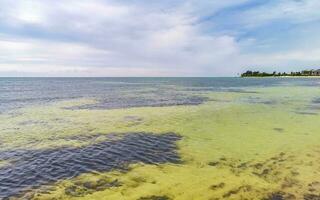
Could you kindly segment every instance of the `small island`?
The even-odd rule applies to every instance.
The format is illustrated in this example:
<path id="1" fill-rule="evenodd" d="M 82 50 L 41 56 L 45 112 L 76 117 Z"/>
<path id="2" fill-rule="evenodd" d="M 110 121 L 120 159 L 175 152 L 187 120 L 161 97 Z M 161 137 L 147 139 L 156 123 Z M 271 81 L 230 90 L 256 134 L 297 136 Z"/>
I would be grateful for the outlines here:
<path id="1" fill-rule="evenodd" d="M 288 72 L 278 72 L 274 71 L 273 73 L 262 72 L 258 71 L 251 71 L 249 70 L 241 74 L 241 77 L 292 77 L 309 76 L 320 76 L 320 69 L 316 70 L 305 70 L 296 72 L 292 72 L 286 73 Z"/>

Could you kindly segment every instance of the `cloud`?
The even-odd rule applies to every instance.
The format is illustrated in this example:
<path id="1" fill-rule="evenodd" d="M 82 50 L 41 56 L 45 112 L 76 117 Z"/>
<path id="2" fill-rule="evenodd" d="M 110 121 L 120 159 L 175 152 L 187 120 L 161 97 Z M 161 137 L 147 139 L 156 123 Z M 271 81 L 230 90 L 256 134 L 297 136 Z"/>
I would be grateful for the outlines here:
<path id="1" fill-rule="evenodd" d="M 319 7 L 320 9 L 320 2 L 316 0 L 282 0 L 278 1 L 272 0 L 257 6 L 251 7 L 240 12 L 237 12 L 235 16 L 238 20 L 237 22 L 246 28 L 256 28 L 260 27 L 277 22 L 280 22 L 284 24 L 297 24 L 308 23 L 320 20 Z"/>
<path id="2" fill-rule="evenodd" d="M 293 60 L 301 64 L 314 63 L 318 61 L 303 53 L 307 49 L 313 52 L 318 52 L 315 46 L 309 47 L 303 46 L 301 53 L 297 53 L 302 45 L 290 39 L 283 41 L 284 46 L 279 52 L 280 33 L 264 35 L 258 31 L 267 28 L 276 29 L 275 22 L 284 23 L 296 23 L 295 27 L 297 32 L 302 30 L 299 26 L 316 22 L 320 18 L 316 11 L 319 6 L 319 2 L 312 0 L 289 1 L 291 0 L 273 1 L 255 5 L 253 0 L 199 1 L 192 0 L 156 1 L 147 1 L 75 0 L 66 1 L 34 0 L 27 1 L 19 0 L 15 1 L 3 0 L 0 5 L 0 75 L 13 74 L 56 76 L 207 76 L 217 76 L 234 75 L 242 71 L 247 66 L 253 63 L 264 66 L 273 63 L 265 57 L 279 62 L 285 66 L 289 66 Z M 301 40 L 314 36 L 315 33 L 309 32 L 305 33 L 301 32 L 299 36 Z M 267 52 L 259 51 L 267 47 L 273 50 Z M 297 44 L 289 50 L 288 44 Z M 206 23 L 202 23 L 205 18 Z"/>

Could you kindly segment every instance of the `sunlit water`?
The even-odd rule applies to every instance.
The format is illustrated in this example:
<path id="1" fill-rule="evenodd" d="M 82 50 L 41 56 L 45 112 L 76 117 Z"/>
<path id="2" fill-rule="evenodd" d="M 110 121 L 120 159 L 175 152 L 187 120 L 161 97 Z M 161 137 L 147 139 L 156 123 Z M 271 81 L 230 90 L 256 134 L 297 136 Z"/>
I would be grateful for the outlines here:
<path id="1" fill-rule="evenodd" d="M 0 86 L 0 198 L 53 199 L 197 199 L 320 199 L 320 143 L 320 79 L 314 78 L 71 78 L 1 78 Z"/>

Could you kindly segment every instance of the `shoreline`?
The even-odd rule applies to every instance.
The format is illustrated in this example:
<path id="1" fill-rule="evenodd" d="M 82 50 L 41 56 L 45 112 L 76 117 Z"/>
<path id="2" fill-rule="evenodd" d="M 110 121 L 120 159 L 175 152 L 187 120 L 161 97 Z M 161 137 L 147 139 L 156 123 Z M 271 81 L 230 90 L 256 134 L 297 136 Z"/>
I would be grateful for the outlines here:
<path id="1" fill-rule="evenodd" d="M 260 76 L 262 77 L 258 76 L 247 76 L 243 77 L 239 77 L 242 78 L 320 78 L 320 76 Z"/>

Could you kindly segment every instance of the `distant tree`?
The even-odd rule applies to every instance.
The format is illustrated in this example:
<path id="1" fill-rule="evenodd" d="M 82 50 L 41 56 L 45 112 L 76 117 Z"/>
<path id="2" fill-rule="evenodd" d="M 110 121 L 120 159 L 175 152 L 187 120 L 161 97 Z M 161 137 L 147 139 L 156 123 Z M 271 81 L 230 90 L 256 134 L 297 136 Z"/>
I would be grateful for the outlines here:
<path id="1" fill-rule="evenodd" d="M 247 70 L 247 71 L 241 74 L 241 77 L 262 77 L 279 76 L 310 76 L 315 75 L 315 71 L 313 70 L 294 71 L 288 72 L 278 72 L 274 71 L 271 73 L 256 71 Z"/>

